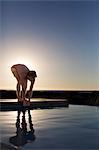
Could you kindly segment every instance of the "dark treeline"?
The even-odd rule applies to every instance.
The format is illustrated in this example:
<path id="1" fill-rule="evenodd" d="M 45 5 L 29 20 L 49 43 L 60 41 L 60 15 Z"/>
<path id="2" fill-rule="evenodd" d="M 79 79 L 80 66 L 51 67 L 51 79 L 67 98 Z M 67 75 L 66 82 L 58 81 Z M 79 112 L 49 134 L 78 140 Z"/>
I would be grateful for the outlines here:
<path id="1" fill-rule="evenodd" d="M 41 98 L 56 99 L 66 99 L 68 100 L 70 104 L 75 104 L 90 105 L 99 105 L 99 91 L 48 91 L 44 90 L 46 91 L 34 91 L 32 97 L 33 98 Z M 16 97 L 16 93 L 15 91 L 11 91 L 10 89 L 10 91 L 6 90 L 0 90 L 0 99 L 15 99 Z"/>

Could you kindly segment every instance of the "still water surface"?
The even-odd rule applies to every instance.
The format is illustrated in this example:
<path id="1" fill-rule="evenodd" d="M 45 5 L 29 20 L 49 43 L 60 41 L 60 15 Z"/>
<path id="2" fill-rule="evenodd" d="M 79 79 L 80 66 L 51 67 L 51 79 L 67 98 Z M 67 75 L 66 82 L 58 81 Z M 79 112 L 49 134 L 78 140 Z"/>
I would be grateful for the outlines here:
<path id="1" fill-rule="evenodd" d="M 19 147 L 23 150 L 27 150 L 37 149 L 42 150 L 47 149 L 45 150 L 54 149 L 95 149 L 99 150 L 99 107 L 88 106 L 70 105 L 69 104 L 69 108 L 61 108 L 37 110 L 33 110 L 21 112 L 16 111 L 0 112 L 0 132 L 1 142 L 8 144 L 15 145 L 13 146 Z"/>

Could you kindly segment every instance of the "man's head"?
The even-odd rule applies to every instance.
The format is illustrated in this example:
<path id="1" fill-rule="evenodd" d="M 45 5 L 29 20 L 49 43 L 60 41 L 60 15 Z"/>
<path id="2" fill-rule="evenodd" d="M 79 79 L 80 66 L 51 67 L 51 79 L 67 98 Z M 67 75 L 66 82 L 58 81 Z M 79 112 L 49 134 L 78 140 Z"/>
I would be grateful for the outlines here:
<path id="1" fill-rule="evenodd" d="M 27 79 L 31 81 L 34 81 L 37 76 L 36 72 L 34 71 L 29 71 L 27 75 Z"/>

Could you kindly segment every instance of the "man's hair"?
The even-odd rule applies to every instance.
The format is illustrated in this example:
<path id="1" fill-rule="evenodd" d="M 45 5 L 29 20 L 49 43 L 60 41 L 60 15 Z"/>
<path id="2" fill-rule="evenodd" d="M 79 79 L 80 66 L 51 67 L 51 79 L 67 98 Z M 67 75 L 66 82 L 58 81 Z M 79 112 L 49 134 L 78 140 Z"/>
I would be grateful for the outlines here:
<path id="1" fill-rule="evenodd" d="M 27 75 L 27 76 L 35 78 L 36 76 L 37 78 L 37 75 L 35 71 L 29 71 Z"/>

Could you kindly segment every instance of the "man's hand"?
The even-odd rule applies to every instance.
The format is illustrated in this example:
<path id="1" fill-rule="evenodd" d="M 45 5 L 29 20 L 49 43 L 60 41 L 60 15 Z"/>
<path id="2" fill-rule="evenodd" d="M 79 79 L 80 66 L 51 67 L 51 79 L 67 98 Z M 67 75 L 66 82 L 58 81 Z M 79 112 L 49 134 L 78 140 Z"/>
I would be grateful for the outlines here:
<path id="1" fill-rule="evenodd" d="M 27 90 L 26 97 L 30 99 L 32 96 L 32 91 L 29 90 L 28 92 Z"/>

